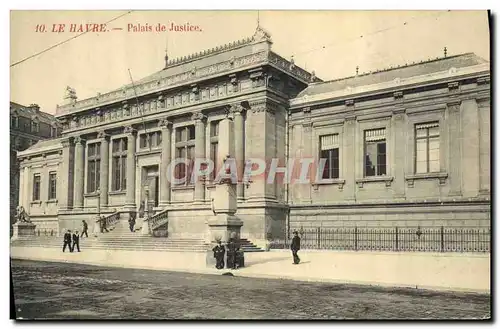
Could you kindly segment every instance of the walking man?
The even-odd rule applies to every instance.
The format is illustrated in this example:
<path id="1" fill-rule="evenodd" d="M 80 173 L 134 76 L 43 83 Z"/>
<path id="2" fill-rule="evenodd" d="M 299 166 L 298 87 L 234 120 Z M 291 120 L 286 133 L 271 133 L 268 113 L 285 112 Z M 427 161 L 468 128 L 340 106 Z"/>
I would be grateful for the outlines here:
<path id="1" fill-rule="evenodd" d="M 216 258 L 216 268 L 219 269 L 223 269 L 225 265 L 224 262 L 225 249 L 223 245 L 222 244 L 220 239 L 217 239 L 217 245 L 213 248 L 214 256 L 215 260 Z"/>
<path id="2" fill-rule="evenodd" d="M 300 249 L 300 238 L 297 231 L 295 231 L 293 232 L 294 236 L 292 240 L 291 246 L 291 250 L 292 250 L 294 264 L 298 264 L 300 263 L 300 259 L 297 253 Z"/>
<path id="3" fill-rule="evenodd" d="M 87 238 L 88 236 L 88 225 L 86 221 L 84 220 L 82 220 L 83 228 L 81 235 L 82 239 L 83 238 L 84 233 Z"/>
<path id="4" fill-rule="evenodd" d="M 64 241 L 63 248 L 63 252 L 65 252 L 66 246 L 69 248 L 70 252 L 72 252 L 71 241 L 71 232 L 69 229 L 64 235 Z"/>
<path id="5" fill-rule="evenodd" d="M 109 232 L 107 228 L 106 222 L 106 218 L 103 216 L 101 216 L 100 225 L 101 223 L 101 233 L 104 233 L 104 231 Z"/>
<path id="6" fill-rule="evenodd" d="M 72 251 L 76 250 L 75 249 L 75 245 L 77 247 L 77 251 L 80 252 L 79 244 L 79 240 L 80 236 L 79 237 L 78 231 L 75 231 L 74 235 L 73 233 L 73 238 Z"/>
<path id="7" fill-rule="evenodd" d="M 131 232 L 134 232 L 135 220 L 135 218 L 131 217 L 129 220 L 129 227 Z"/>

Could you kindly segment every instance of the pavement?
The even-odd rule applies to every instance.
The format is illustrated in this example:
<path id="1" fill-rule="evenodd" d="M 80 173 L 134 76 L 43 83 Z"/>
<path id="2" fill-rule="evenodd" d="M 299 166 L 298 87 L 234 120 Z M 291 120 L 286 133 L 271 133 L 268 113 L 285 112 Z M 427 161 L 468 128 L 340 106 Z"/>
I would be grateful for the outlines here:
<path id="1" fill-rule="evenodd" d="M 420 253 L 332 251 L 300 251 L 301 264 L 293 265 L 291 251 L 281 250 L 257 253 L 245 253 L 245 267 L 235 270 L 219 270 L 207 266 L 207 253 L 191 252 L 93 250 L 84 250 L 80 253 L 64 253 L 58 248 L 11 247 L 11 258 L 16 259 L 47 261 L 116 267 L 208 274 L 220 274 L 230 271 L 236 276 L 259 278 L 287 279 L 301 281 L 367 285 L 387 287 L 400 287 L 446 291 L 460 291 L 490 294 L 490 254 L 430 253 Z"/>
<path id="2" fill-rule="evenodd" d="M 19 320 L 42 319 L 149 320 L 158 319 L 211 319 L 215 320 L 230 319 L 292 320 L 357 319 L 381 319 L 385 320 L 420 319 L 448 320 L 455 319 L 491 319 L 491 299 L 489 295 L 459 292 L 441 292 L 403 288 L 392 288 L 257 278 L 248 278 L 239 276 L 213 275 L 86 265 L 72 263 L 13 260 L 11 264 L 15 312 L 12 317 Z"/>

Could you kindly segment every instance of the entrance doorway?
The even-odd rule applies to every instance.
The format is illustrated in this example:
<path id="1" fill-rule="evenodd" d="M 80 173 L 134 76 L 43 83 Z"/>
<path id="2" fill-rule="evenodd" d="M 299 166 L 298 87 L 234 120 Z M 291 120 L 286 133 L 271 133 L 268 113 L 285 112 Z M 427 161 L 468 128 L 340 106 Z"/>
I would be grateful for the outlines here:
<path id="1" fill-rule="evenodd" d="M 158 165 L 154 165 L 150 166 L 146 166 L 142 167 L 141 197 L 141 202 L 146 200 L 146 191 L 149 191 L 149 195 L 148 200 L 149 201 L 148 208 L 151 212 L 153 207 L 157 207 L 159 204 L 159 180 Z"/>

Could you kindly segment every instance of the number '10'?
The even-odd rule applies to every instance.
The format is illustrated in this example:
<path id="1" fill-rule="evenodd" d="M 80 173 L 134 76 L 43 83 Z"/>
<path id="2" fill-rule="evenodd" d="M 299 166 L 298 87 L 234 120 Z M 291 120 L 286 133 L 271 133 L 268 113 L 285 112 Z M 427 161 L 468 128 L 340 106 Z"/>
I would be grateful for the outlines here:
<path id="1" fill-rule="evenodd" d="M 39 24 L 37 25 L 36 26 L 36 32 L 45 32 L 46 26 L 45 28 L 45 24 Z"/>

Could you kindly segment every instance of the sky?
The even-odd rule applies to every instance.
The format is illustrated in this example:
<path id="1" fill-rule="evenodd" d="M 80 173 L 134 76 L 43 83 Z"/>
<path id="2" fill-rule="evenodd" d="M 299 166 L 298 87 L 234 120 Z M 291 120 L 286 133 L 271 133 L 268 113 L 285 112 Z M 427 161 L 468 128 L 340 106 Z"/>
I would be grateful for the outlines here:
<path id="1" fill-rule="evenodd" d="M 355 75 L 357 65 L 361 73 L 443 56 L 443 48 L 447 47 L 448 56 L 469 52 L 473 52 L 488 61 L 490 52 L 488 18 L 486 11 L 454 11 L 165 11 L 134 11 L 108 24 L 108 29 L 119 28 L 124 29 L 98 33 L 86 33 L 39 55 L 10 67 L 10 96 L 12 101 L 25 105 L 36 103 L 40 105 L 42 111 L 55 114 L 57 104 L 62 104 L 66 86 L 70 86 L 75 89 L 79 100 L 108 92 L 130 83 L 129 68 L 134 80 L 138 80 L 163 68 L 166 47 L 170 58 L 184 56 L 253 35 L 258 21 L 270 33 L 273 41 L 273 50 L 287 59 L 294 58 L 296 64 L 310 71 L 314 70 L 317 76 L 325 81 Z M 79 34 L 69 30 L 70 24 L 106 23 L 128 11 L 11 11 L 10 34 L 10 61 L 11 65 Z M 155 27 L 159 24 L 169 25 L 173 23 L 199 26 L 200 32 L 156 32 Z M 128 32 L 128 24 L 153 27 L 151 32 Z M 52 32 L 52 24 L 65 24 L 65 32 Z M 37 31 L 37 26 L 45 25 L 46 32 Z"/>

